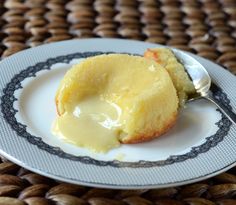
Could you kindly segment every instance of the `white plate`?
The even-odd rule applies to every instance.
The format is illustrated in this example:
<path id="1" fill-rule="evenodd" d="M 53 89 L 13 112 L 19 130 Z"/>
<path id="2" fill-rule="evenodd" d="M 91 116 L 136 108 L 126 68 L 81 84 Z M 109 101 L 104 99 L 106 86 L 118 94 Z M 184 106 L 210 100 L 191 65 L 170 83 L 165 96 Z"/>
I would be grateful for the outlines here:
<path id="1" fill-rule="evenodd" d="M 214 105 L 202 100 L 191 103 L 181 112 L 177 123 L 173 129 L 165 135 L 150 142 L 132 145 L 124 145 L 105 154 L 99 154 L 93 153 L 88 150 L 65 143 L 52 135 L 50 131 L 52 122 L 56 115 L 54 100 L 55 93 L 59 83 L 65 73 L 74 63 L 78 63 L 84 58 L 106 52 L 127 53 L 142 55 L 147 48 L 159 46 L 155 44 L 127 40 L 109 39 L 85 39 L 59 42 L 41 46 L 23 51 L 3 60 L 0 64 L 1 76 L 0 80 L 1 98 L 0 133 L 0 153 L 16 163 L 33 171 L 62 181 L 99 187 L 122 188 L 158 188 L 185 184 L 201 180 L 226 170 L 235 165 L 236 157 L 236 127 L 218 111 Z M 207 69 L 213 80 L 223 89 L 216 94 L 226 105 L 235 111 L 236 103 L 235 89 L 236 85 L 235 77 L 221 67 L 207 60 L 191 54 L 197 60 Z"/>

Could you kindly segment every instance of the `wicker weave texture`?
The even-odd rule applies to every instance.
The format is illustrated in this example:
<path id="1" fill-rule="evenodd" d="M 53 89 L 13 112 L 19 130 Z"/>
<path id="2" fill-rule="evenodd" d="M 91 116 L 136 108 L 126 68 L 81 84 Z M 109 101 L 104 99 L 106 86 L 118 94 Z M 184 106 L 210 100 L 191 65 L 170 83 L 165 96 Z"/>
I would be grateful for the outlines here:
<path id="1" fill-rule="evenodd" d="M 235 74 L 236 68 L 236 0 L 74 0 L 70 1 L 64 0 L 6 0 L 0 2 L 0 57 L 4 58 L 21 50 L 42 44 L 75 38 L 105 37 L 135 39 L 168 45 L 198 54 L 222 65 Z M 155 190 L 106 190 L 72 185 L 58 182 L 30 172 L 4 159 L 0 164 L 0 205 L 83 205 L 87 204 L 94 205 L 208 205 L 236 205 L 236 168 L 210 179 L 186 186 Z"/>
<path id="2" fill-rule="evenodd" d="M 1 14 L 0 21 L 0 38 L 1 40 L 0 53 L 3 58 L 23 49 L 46 43 L 75 38 L 105 37 L 134 39 L 164 44 L 192 52 L 212 60 L 223 65 L 235 74 L 236 70 L 236 0 L 230 0 L 142 0 L 74 0 L 70 1 L 64 0 L 8 0 L 0 2 L 0 7 Z"/>
<path id="3" fill-rule="evenodd" d="M 0 164 L 0 205 L 21 205 L 25 204 L 32 205 L 111 205 L 216 205 L 236 205 L 236 169 L 234 168 L 227 172 L 207 180 L 201 182 L 180 187 L 174 187 L 162 189 L 146 190 L 117 190 L 92 188 L 57 182 L 26 170 L 8 161 L 3 160 Z"/>

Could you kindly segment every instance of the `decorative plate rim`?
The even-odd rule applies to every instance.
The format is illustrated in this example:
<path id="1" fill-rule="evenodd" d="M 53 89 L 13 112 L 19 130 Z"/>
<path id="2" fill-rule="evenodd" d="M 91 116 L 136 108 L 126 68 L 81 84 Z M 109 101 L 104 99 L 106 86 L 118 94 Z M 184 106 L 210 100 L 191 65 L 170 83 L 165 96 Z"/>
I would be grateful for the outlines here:
<path id="1" fill-rule="evenodd" d="M 15 91 L 19 89 L 23 89 L 21 82 L 30 77 L 37 77 L 37 72 L 44 70 L 51 70 L 51 66 L 57 63 L 68 63 L 74 59 L 85 58 L 102 54 L 115 53 L 111 52 L 93 51 L 95 52 L 79 52 L 47 59 L 46 61 L 36 63 L 35 65 L 30 66 L 16 74 L 7 84 L 3 90 L 3 94 L 1 97 L 1 111 L 5 120 L 9 123 L 12 129 L 16 132 L 18 136 L 27 139 L 28 142 L 36 146 L 40 149 L 44 150 L 51 154 L 59 156 L 59 157 L 75 161 L 78 161 L 87 164 L 91 164 L 101 166 L 128 167 L 136 167 L 134 168 L 144 167 L 163 166 L 185 161 L 196 157 L 200 154 L 206 152 L 210 149 L 215 146 L 223 140 L 227 135 L 232 123 L 221 113 L 221 119 L 215 123 L 217 125 L 218 129 L 215 134 L 205 138 L 206 141 L 200 145 L 192 147 L 190 151 L 184 154 L 178 155 L 170 155 L 166 160 L 150 161 L 142 160 L 135 162 L 127 162 L 116 160 L 105 161 L 103 160 L 98 160 L 88 156 L 77 156 L 67 153 L 60 148 L 48 144 L 44 142 L 40 136 L 35 136 L 31 134 L 27 131 L 27 125 L 18 122 L 15 116 L 15 114 L 20 111 L 14 108 L 14 102 L 18 100 L 14 95 Z M 224 102 L 224 103 L 231 111 L 230 101 L 227 96 L 222 90 L 218 90 L 218 92 L 216 92 L 214 97 Z"/>
<path id="2" fill-rule="evenodd" d="M 236 131 L 235 126 L 231 126 L 226 137 L 222 141 L 205 153 L 203 153 L 194 158 L 164 166 L 158 166 L 143 168 L 100 166 L 86 164 L 58 157 L 38 148 L 24 139 L 17 136 L 8 123 L 3 118 L 3 113 L 0 111 L 0 130 L 0 154 L 17 164 L 39 174 L 61 181 L 88 186 L 107 188 L 124 189 L 159 188 L 182 185 L 199 181 L 216 175 L 236 165 L 235 145 L 236 141 L 235 137 Z M 69 40 L 46 44 L 19 52 L 1 61 L 0 64 L 3 74 L 0 79 L 0 94 L 2 95 L 3 89 L 15 74 L 19 73 L 20 68 L 24 69 L 39 62 L 43 62 L 48 59 L 58 56 L 68 55 L 68 53 L 85 52 L 100 50 L 104 52 L 113 51 L 117 52 L 142 53 L 144 49 L 159 46 L 163 47 L 163 45 L 133 40 L 106 38 L 92 38 L 88 39 L 79 39 Z M 228 96 L 234 109 L 236 105 L 236 99 L 233 91 L 231 87 L 235 85 L 234 76 L 217 64 L 211 61 L 184 51 L 204 65 L 217 83 Z"/>

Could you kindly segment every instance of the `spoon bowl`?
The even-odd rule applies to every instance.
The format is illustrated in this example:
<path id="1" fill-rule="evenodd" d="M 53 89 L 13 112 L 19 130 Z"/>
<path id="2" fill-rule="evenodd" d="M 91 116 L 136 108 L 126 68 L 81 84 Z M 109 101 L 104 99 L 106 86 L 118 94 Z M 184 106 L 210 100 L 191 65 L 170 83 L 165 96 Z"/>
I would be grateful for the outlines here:
<path id="1" fill-rule="evenodd" d="M 178 59 L 184 66 L 191 79 L 196 90 L 196 95 L 191 96 L 189 100 L 187 101 L 197 100 L 195 99 L 203 98 L 208 100 L 214 103 L 232 122 L 236 124 L 236 114 L 234 113 L 230 110 L 220 101 L 214 97 L 213 89 L 212 91 L 211 89 L 212 81 L 206 69 L 196 60 L 185 52 L 174 49 L 173 50 L 173 51 Z M 217 87 L 216 85 L 213 86 Z"/>

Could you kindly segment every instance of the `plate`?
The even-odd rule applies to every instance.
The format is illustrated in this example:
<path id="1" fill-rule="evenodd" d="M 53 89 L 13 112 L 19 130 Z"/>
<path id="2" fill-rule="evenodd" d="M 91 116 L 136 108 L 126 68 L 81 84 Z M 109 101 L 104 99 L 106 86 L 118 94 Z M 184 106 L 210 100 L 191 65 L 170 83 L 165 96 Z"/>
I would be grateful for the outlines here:
<path id="1" fill-rule="evenodd" d="M 235 147 L 236 143 L 236 127 L 211 103 L 201 100 L 190 103 L 181 111 L 177 123 L 173 129 L 162 137 L 147 143 L 128 145 L 124 145 L 105 154 L 99 154 L 93 153 L 86 149 L 80 148 L 64 142 L 51 134 L 51 125 L 56 116 L 56 112 L 54 100 L 56 90 L 60 81 L 65 73 L 73 64 L 78 63 L 87 57 L 107 53 L 128 53 L 138 55 L 142 55 L 147 48 L 156 47 L 160 45 L 136 41 L 116 39 L 84 39 L 82 40 L 72 40 L 44 45 L 23 51 L 1 61 L 0 66 L 1 73 L 0 82 L 1 95 L 0 134 L 0 154 L 8 158 L 17 164 L 35 172 L 58 180 L 78 184 L 99 187 L 128 189 L 159 188 L 186 184 L 205 179 L 227 170 L 235 165 L 236 159 Z M 192 54 L 189 54 L 204 66 L 208 71 L 214 82 L 221 88 L 216 95 L 227 106 L 235 112 L 236 98 L 234 89 L 236 85 L 235 77 L 217 64 Z"/>

